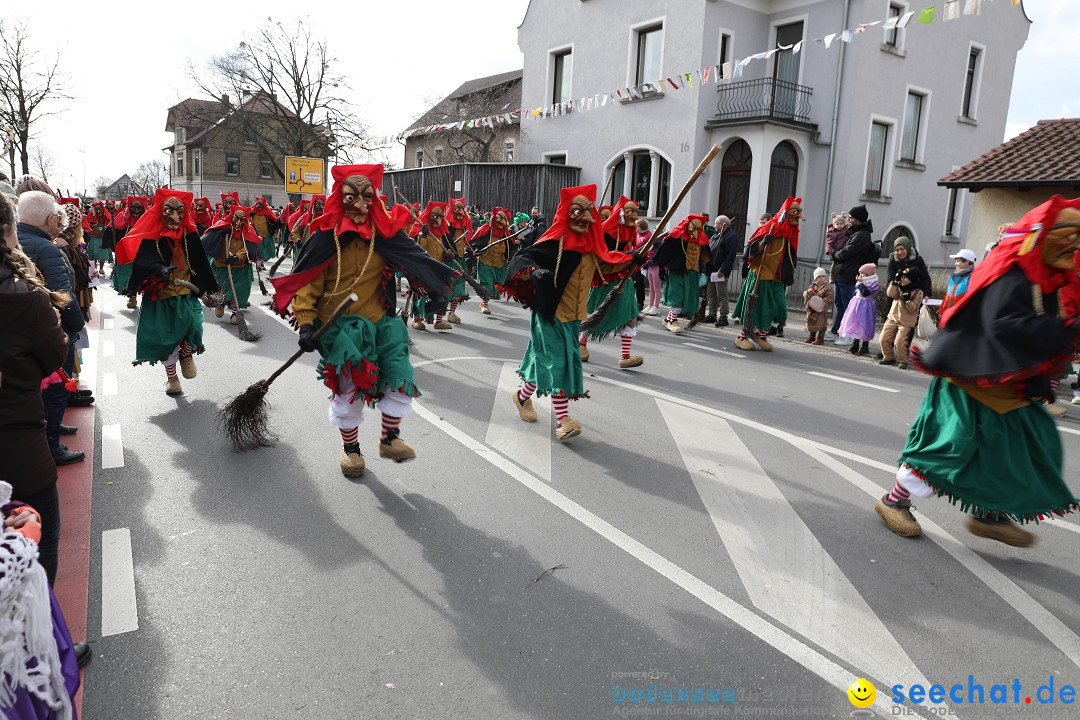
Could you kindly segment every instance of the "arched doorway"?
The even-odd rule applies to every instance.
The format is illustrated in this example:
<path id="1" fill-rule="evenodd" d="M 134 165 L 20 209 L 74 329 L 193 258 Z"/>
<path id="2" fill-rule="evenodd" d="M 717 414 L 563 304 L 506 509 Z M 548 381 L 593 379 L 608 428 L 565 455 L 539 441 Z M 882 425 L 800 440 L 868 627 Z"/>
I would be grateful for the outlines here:
<path id="1" fill-rule="evenodd" d="M 797 195 L 798 156 L 794 146 L 791 142 L 785 140 L 779 143 L 774 150 L 771 157 L 770 172 L 768 188 L 766 212 L 774 214 L 780 209 L 786 199 Z"/>
<path id="2" fill-rule="evenodd" d="M 746 236 L 750 181 L 752 169 L 752 152 L 748 144 L 741 139 L 733 142 L 724 155 L 721 166 L 721 178 L 717 212 L 730 218 L 735 230 L 744 240 Z"/>
<path id="3" fill-rule="evenodd" d="M 895 240 L 901 236 L 905 236 L 912 240 L 913 246 L 918 253 L 918 249 L 915 243 L 915 235 L 911 228 L 903 224 L 899 224 L 889 230 L 882 240 L 882 252 L 881 257 L 884 259 L 889 258 L 893 250 Z"/>

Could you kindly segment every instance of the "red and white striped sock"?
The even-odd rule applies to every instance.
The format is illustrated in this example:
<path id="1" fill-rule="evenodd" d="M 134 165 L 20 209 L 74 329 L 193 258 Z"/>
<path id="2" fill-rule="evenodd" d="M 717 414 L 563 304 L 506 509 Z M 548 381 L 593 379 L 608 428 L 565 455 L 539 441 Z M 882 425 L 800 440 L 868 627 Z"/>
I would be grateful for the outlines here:
<path id="1" fill-rule="evenodd" d="M 902 500 L 908 500 L 910 497 L 910 493 L 897 481 L 887 497 L 887 501 L 891 503 L 896 503 Z"/>
<path id="2" fill-rule="evenodd" d="M 524 403 L 526 401 L 535 393 L 537 385 L 523 381 L 518 391 L 518 395 L 520 402 Z"/>
<path id="3" fill-rule="evenodd" d="M 167 374 L 167 377 L 171 379 L 177 377 L 176 363 L 169 365 L 167 364 L 164 366 Z"/>
<path id="4" fill-rule="evenodd" d="M 630 352 L 632 340 L 632 336 L 621 336 L 621 358 L 626 359 L 630 357 Z"/>
<path id="5" fill-rule="evenodd" d="M 181 357 L 187 357 L 191 356 L 196 353 L 196 348 L 192 345 L 186 340 L 183 340 L 181 343 L 178 355 Z"/>
<path id="6" fill-rule="evenodd" d="M 455 313 L 459 303 L 458 301 L 451 301 L 449 305 L 449 313 Z"/>
<path id="7" fill-rule="evenodd" d="M 673 309 L 670 308 L 665 320 L 666 323 L 671 323 L 677 320 L 679 314 Z"/>
<path id="8" fill-rule="evenodd" d="M 487 308 L 488 306 L 488 302 L 486 301 L 481 301 L 481 307 L 483 308 Z"/>
<path id="9" fill-rule="evenodd" d="M 359 443 L 358 442 L 358 427 L 354 427 L 349 429 L 339 429 L 343 444 L 347 446 Z"/>
<path id="10" fill-rule="evenodd" d="M 569 416 L 568 407 L 569 400 L 565 394 L 561 392 L 552 396 L 552 404 L 555 412 L 556 420 L 560 423 Z"/>
<path id="11" fill-rule="evenodd" d="M 583 347 L 587 346 L 587 339 L 588 341 L 587 335 L 584 331 L 579 334 L 579 345 Z"/>
<path id="12" fill-rule="evenodd" d="M 435 319 L 436 323 L 440 323 L 444 321 L 445 315 L 441 314 L 436 314 Z"/>
<path id="13" fill-rule="evenodd" d="M 382 415 L 382 438 L 385 439 L 398 430 L 401 422 L 401 418 L 391 416 L 383 412 Z"/>

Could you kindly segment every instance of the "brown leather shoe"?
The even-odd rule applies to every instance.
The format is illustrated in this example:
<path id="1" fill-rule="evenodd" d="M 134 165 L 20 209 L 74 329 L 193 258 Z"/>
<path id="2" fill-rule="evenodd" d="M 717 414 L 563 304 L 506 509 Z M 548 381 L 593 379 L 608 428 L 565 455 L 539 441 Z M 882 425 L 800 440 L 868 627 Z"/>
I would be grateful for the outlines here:
<path id="1" fill-rule="evenodd" d="M 459 324 L 461 321 L 460 317 L 456 315 L 457 314 L 452 312 L 448 314 L 447 319 L 450 323 L 455 324 Z"/>
<path id="2" fill-rule="evenodd" d="M 773 346 L 763 334 L 756 333 L 752 333 L 749 338 L 763 350 L 768 351 L 773 351 Z"/>
<path id="3" fill-rule="evenodd" d="M 754 351 L 756 347 L 750 340 L 743 336 L 738 336 L 734 342 L 737 347 L 745 351 Z"/>

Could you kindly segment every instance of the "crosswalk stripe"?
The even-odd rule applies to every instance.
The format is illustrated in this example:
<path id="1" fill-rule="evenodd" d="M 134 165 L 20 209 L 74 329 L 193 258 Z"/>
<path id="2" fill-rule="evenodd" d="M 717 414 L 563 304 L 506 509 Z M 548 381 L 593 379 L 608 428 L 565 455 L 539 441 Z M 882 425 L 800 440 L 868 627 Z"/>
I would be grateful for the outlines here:
<path id="1" fill-rule="evenodd" d="M 102 579 L 101 636 L 109 636 L 133 631 L 139 629 L 130 531 L 127 527 L 102 532 Z"/>
<path id="2" fill-rule="evenodd" d="M 656 400 L 680 455 L 754 605 L 815 643 L 873 677 L 906 684 L 921 683 L 927 687 L 926 679 L 810 530 L 727 422 L 675 403 Z"/>
<path id="3" fill-rule="evenodd" d="M 808 374 L 827 379 L 834 380 L 860 386 L 892 393 L 898 393 L 901 392 L 897 389 L 887 387 L 836 375 L 814 371 L 809 371 Z"/>
<path id="4" fill-rule="evenodd" d="M 121 425 L 117 424 L 102 425 L 102 440 L 101 469 L 124 467 L 124 461 Z"/>
<path id="5" fill-rule="evenodd" d="M 551 452 L 552 438 L 550 402 L 549 398 L 533 397 L 533 404 L 539 418 L 538 423 L 524 423 L 512 403 L 512 393 L 516 391 L 520 383 L 515 364 L 505 363 L 502 368 L 485 439 L 486 444 L 529 469 L 547 481 L 551 482 L 552 468 Z"/>

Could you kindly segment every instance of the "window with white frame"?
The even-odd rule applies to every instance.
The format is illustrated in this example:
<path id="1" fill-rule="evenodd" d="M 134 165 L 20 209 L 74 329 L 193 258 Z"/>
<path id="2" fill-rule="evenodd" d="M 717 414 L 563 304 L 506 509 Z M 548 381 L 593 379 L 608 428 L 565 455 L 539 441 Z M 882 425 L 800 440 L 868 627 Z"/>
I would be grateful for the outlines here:
<path id="1" fill-rule="evenodd" d="M 721 66 L 732 61 L 732 34 L 725 32 L 721 32 L 718 51 L 718 62 Z"/>
<path id="2" fill-rule="evenodd" d="M 629 151 L 629 197 L 640 205 L 641 215 L 659 216 L 667 210 L 669 204 L 671 177 L 671 164 L 657 153 L 646 150 Z M 625 156 L 615 164 L 610 199 L 602 197 L 601 201 L 613 203 L 625 192 L 628 168 Z M 655 197 L 655 208 L 650 204 Z"/>
<path id="3" fill-rule="evenodd" d="M 240 174 L 240 157 L 236 155 L 226 155 L 226 175 L 236 176 Z"/>
<path id="4" fill-rule="evenodd" d="M 646 83 L 658 82 L 661 78 L 663 33 L 663 24 L 656 24 L 636 30 L 634 34 L 636 43 L 634 85 L 639 86 Z"/>
<path id="5" fill-rule="evenodd" d="M 980 80 L 982 57 L 982 48 L 971 46 L 968 54 L 965 75 L 961 114 L 964 118 L 975 119 Z"/>
<path id="6" fill-rule="evenodd" d="M 906 98 L 901 139 L 900 160 L 913 163 L 918 162 L 921 150 L 920 144 L 924 130 L 926 112 L 928 104 L 926 95 L 916 91 L 909 91 Z"/>
<path id="7" fill-rule="evenodd" d="M 890 126 L 886 123 L 874 120 L 871 125 L 865 181 L 865 194 L 869 196 L 879 196 L 884 195 L 886 160 L 886 155 L 888 151 L 888 145 Z"/>
<path id="8" fill-rule="evenodd" d="M 201 176 L 201 150 L 196 148 L 194 155 L 193 161 L 194 167 L 194 176 Z"/>
<path id="9" fill-rule="evenodd" d="M 559 165 L 567 165 L 567 155 L 559 153 L 561 154 L 549 154 L 545 156 L 545 159 L 548 164 Z"/>
<path id="10" fill-rule="evenodd" d="M 260 178 L 267 179 L 271 178 L 273 173 L 273 165 L 271 159 L 267 157 L 262 157 L 260 160 Z"/>
<path id="11" fill-rule="evenodd" d="M 176 154 L 175 161 L 175 165 L 176 167 L 175 171 L 177 176 L 184 176 L 184 154 L 182 150 Z"/>
<path id="12" fill-rule="evenodd" d="M 887 18 L 890 22 L 893 22 L 893 26 L 885 30 L 884 39 L 884 45 L 895 50 L 899 50 L 903 48 L 903 39 L 904 30 L 896 26 L 900 19 L 907 11 L 907 7 L 906 3 L 896 2 L 890 2 L 888 7 Z"/>
<path id="13" fill-rule="evenodd" d="M 504 148 L 505 162 L 510 163 L 514 163 L 515 151 L 515 141 L 512 139 L 506 139 L 504 143 Z"/>
<path id="14" fill-rule="evenodd" d="M 961 205 L 960 198 L 960 189 L 955 187 L 949 189 L 947 210 L 945 228 L 945 235 L 953 237 L 959 236 L 960 224 L 959 218 Z"/>
<path id="15" fill-rule="evenodd" d="M 571 87 L 573 59 L 571 50 L 567 49 L 552 53 L 552 70 L 551 103 L 556 104 L 566 102 L 571 99 Z"/>
<path id="16" fill-rule="evenodd" d="M 415 167 L 419 168 L 424 166 L 424 153 L 423 149 L 419 149 L 415 151 Z"/>
<path id="17" fill-rule="evenodd" d="M 441 145 L 437 145 L 434 150 L 434 154 L 435 164 L 437 165 L 441 164 L 443 151 L 443 147 Z"/>

